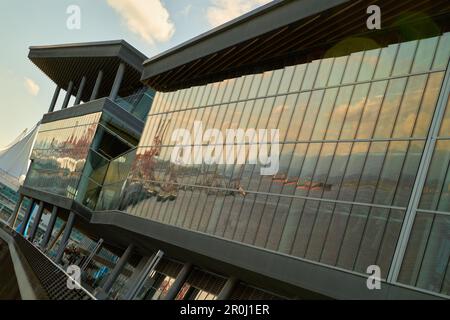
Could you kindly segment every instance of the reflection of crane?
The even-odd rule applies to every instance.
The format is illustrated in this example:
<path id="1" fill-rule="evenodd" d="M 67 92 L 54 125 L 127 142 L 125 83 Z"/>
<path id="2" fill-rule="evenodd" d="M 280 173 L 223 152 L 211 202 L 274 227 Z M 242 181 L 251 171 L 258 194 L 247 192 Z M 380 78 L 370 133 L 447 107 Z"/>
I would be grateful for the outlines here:
<path id="1" fill-rule="evenodd" d="M 161 154 L 161 150 L 162 142 L 172 119 L 165 120 L 167 119 L 162 119 L 157 128 L 153 140 L 152 146 L 148 152 L 147 151 L 146 156 L 149 160 L 149 179 L 155 181 L 155 166 L 156 168 L 155 158 Z"/>
<path id="2" fill-rule="evenodd" d="M 156 165 L 155 157 L 161 155 L 162 143 L 172 119 L 163 119 L 158 125 L 153 141 L 153 145 L 147 154 L 150 160 L 150 164 L 149 169 L 150 180 L 156 181 L 155 173 Z M 177 187 L 173 183 L 177 183 L 177 171 L 175 166 L 169 163 L 169 168 L 165 175 L 168 178 L 164 178 L 165 182 L 161 184 L 161 190 L 159 193 L 151 186 L 148 191 L 152 195 L 157 195 L 159 200 L 167 201 L 167 199 L 174 200 L 176 197 Z"/>

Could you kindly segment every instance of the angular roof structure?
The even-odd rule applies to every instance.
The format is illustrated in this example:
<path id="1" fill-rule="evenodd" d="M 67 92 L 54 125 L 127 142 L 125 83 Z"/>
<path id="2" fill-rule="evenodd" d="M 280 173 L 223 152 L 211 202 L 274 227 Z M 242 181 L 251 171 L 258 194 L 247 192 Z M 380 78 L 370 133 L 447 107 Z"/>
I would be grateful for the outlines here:
<path id="1" fill-rule="evenodd" d="M 145 62 L 142 80 L 151 87 L 160 91 L 169 91 L 221 80 L 238 76 L 307 62 L 324 57 L 328 51 L 345 40 L 358 38 L 367 40 L 359 44 L 354 42 L 350 45 L 340 46 L 341 52 L 334 51 L 335 55 L 345 55 L 362 50 L 385 46 L 402 39 L 427 37 L 437 35 L 445 25 L 446 14 L 450 12 L 450 2 L 446 0 L 386 0 L 382 1 L 350 0 L 275 0 L 264 6 L 214 29 L 150 59 Z M 373 4 L 379 5 L 382 13 L 382 30 L 368 30 L 364 17 L 368 18 L 367 7 Z M 404 28 L 408 21 L 408 28 L 414 26 L 413 30 Z"/>
<path id="2" fill-rule="evenodd" d="M 29 58 L 34 64 L 61 88 L 66 90 L 70 81 L 74 81 L 75 88 L 80 83 L 83 76 L 87 77 L 86 86 L 81 99 L 88 102 L 98 74 L 101 69 L 104 74 L 98 97 L 108 96 L 116 75 L 117 68 L 122 61 L 126 64 L 126 69 L 120 95 L 125 96 L 132 92 L 126 92 L 141 85 L 140 80 L 143 67 L 142 63 L 148 58 L 124 40 L 111 41 L 42 46 L 36 46 L 30 47 Z"/>

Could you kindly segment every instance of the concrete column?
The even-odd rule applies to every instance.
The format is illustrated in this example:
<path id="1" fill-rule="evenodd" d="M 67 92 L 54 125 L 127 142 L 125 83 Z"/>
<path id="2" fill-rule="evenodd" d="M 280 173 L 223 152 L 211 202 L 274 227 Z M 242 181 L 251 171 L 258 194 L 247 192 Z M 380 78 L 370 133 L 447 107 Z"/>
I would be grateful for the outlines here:
<path id="1" fill-rule="evenodd" d="M 77 93 L 76 99 L 74 104 L 75 106 L 80 104 L 81 102 L 82 95 L 84 88 L 86 84 L 87 79 L 84 75 L 80 83 Z"/>
<path id="2" fill-rule="evenodd" d="M 26 227 L 31 216 L 31 215 L 34 205 L 35 202 L 34 199 L 31 199 L 30 207 L 28 209 L 21 224 L 21 226 L 19 230 L 19 234 L 24 235 Z"/>
<path id="3" fill-rule="evenodd" d="M 65 99 L 62 106 L 62 110 L 67 108 L 72 94 L 73 88 L 74 86 L 73 81 L 70 81 L 66 93 Z"/>
<path id="4" fill-rule="evenodd" d="M 90 99 L 90 101 L 97 99 L 98 95 L 101 85 L 103 78 L 103 72 L 104 71 L 100 70 L 97 77 L 92 93 Z"/>
<path id="5" fill-rule="evenodd" d="M 74 212 L 70 212 L 61 241 L 54 261 L 58 264 L 61 263 L 63 257 L 64 251 L 68 243 L 74 225 L 75 219 L 75 214 Z"/>
<path id="6" fill-rule="evenodd" d="M 164 298 L 163 300 L 174 300 L 183 286 L 193 267 L 191 263 L 186 263 L 180 272 L 175 281 Z"/>
<path id="7" fill-rule="evenodd" d="M 57 206 L 53 206 L 53 207 L 50 219 L 44 236 L 42 241 L 40 245 L 41 248 L 44 249 L 46 248 L 51 238 L 52 232 L 54 228 L 56 222 L 57 216 L 58 207 Z"/>
<path id="8" fill-rule="evenodd" d="M 55 108 L 60 92 L 61 88 L 58 86 L 57 86 L 54 93 L 50 106 L 48 112 L 49 113 L 53 112 Z"/>
<path id="9" fill-rule="evenodd" d="M 125 72 L 125 63 L 121 62 L 119 66 L 117 71 L 114 83 L 112 87 L 110 95 L 110 99 L 114 101 L 117 97 Z"/>
<path id="10" fill-rule="evenodd" d="M 217 300 L 229 300 L 233 291 L 236 286 L 238 282 L 238 279 L 234 277 L 230 277 L 226 283 L 217 297 Z"/>
<path id="11" fill-rule="evenodd" d="M 113 285 L 119 276 L 122 272 L 128 261 L 131 255 L 134 248 L 134 244 L 130 244 L 121 257 L 108 277 L 102 288 L 104 292 L 104 293 L 109 294 L 109 292 L 113 286 Z"/>
<path id="12" fill-rule="evenodd" d="M 42 201 L 40 201 L 38 211 L 35 217 L 35 219 L 30 232 L 29 235 L 29 241 L 33 242 L 34 239 L 43 213 L 44 207 L 44 202 Z"/>
<path id="13" fill-rule="evenodd" d="M 19 214 L 24 197 L 22 194 L 19 194 L 19 198 L 17 202 L 13 213 L 9 219 L 8 221 L 8 225 L 12 228 L 13 228 Z"/>

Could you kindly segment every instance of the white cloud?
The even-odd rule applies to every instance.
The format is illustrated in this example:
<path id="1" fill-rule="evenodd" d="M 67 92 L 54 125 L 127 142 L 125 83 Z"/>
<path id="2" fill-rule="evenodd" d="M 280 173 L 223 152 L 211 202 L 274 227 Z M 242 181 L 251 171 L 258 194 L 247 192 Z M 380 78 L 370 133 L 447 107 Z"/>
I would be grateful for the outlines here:
<path id="1" fill-rule="evenodd" d="M 25 77 L 24 79 L 24 83 L 25 87 L 29 93 L 30 94 L 34 96 L 37 96 L 40 90 L 40 88 L 38 84 L 36 82 L 29 78 Z"/>
<path id="2" fill-rule="evenodd" d="M 192 9 L 192 4 L 189 4 L 183 8 L 180 12 L 181 15 L 184 16 L 188 16 L 190 13 Z"/>
<path id="3" fill-rule="evenodd" d="M 161 0 L 107 0 L 107 3 L 121 15 L 125 23 L 130 31 L 139 35 L 143 39 L 150 44 L 154 44 L 156 42 L 165 42 L 171 39 L 175 31 L 175 27 L 170 19 L 170 15 L 168 11 L 161 2 Z"/>
<path id="4" fill-rule="evenodd" d="M 207 17 L 210 24 L 214 27 L 220 25 L 233 19 L 239 16 L 252 10 L 257 7 L 266 4 L 272 0 L 211 0 L 212 5 L 207 9 Z"/>

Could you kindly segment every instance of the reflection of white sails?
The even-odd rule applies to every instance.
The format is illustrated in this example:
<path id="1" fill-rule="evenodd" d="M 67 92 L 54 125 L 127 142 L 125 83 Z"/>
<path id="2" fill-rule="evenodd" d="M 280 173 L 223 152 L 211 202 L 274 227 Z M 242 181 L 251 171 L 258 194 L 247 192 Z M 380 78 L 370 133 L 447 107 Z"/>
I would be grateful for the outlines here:
<path id="1" fill-rule="evenodd" d="M 71 172 L 75 172 L 77 169 L 82 168 L 85 162 L 85 160 L 84 159 L 80 160 L 77 160 L 70 157 L 65 157 L 63 158 L 55 158 L 58 164 L 58 167 L 62 169 L 66 169 L 70 171 Z"/>
<path id="2" fill-rule="evenodd" d="M 17 190 L 23 182 L 28 170 L 30 156 L 38 130 L 39 124 L 38 124 L 28 132 L 26 130 L 19 135 L 12 143 L 5 147 L 0 149 L 0 182 L 12 189 Z"/>

